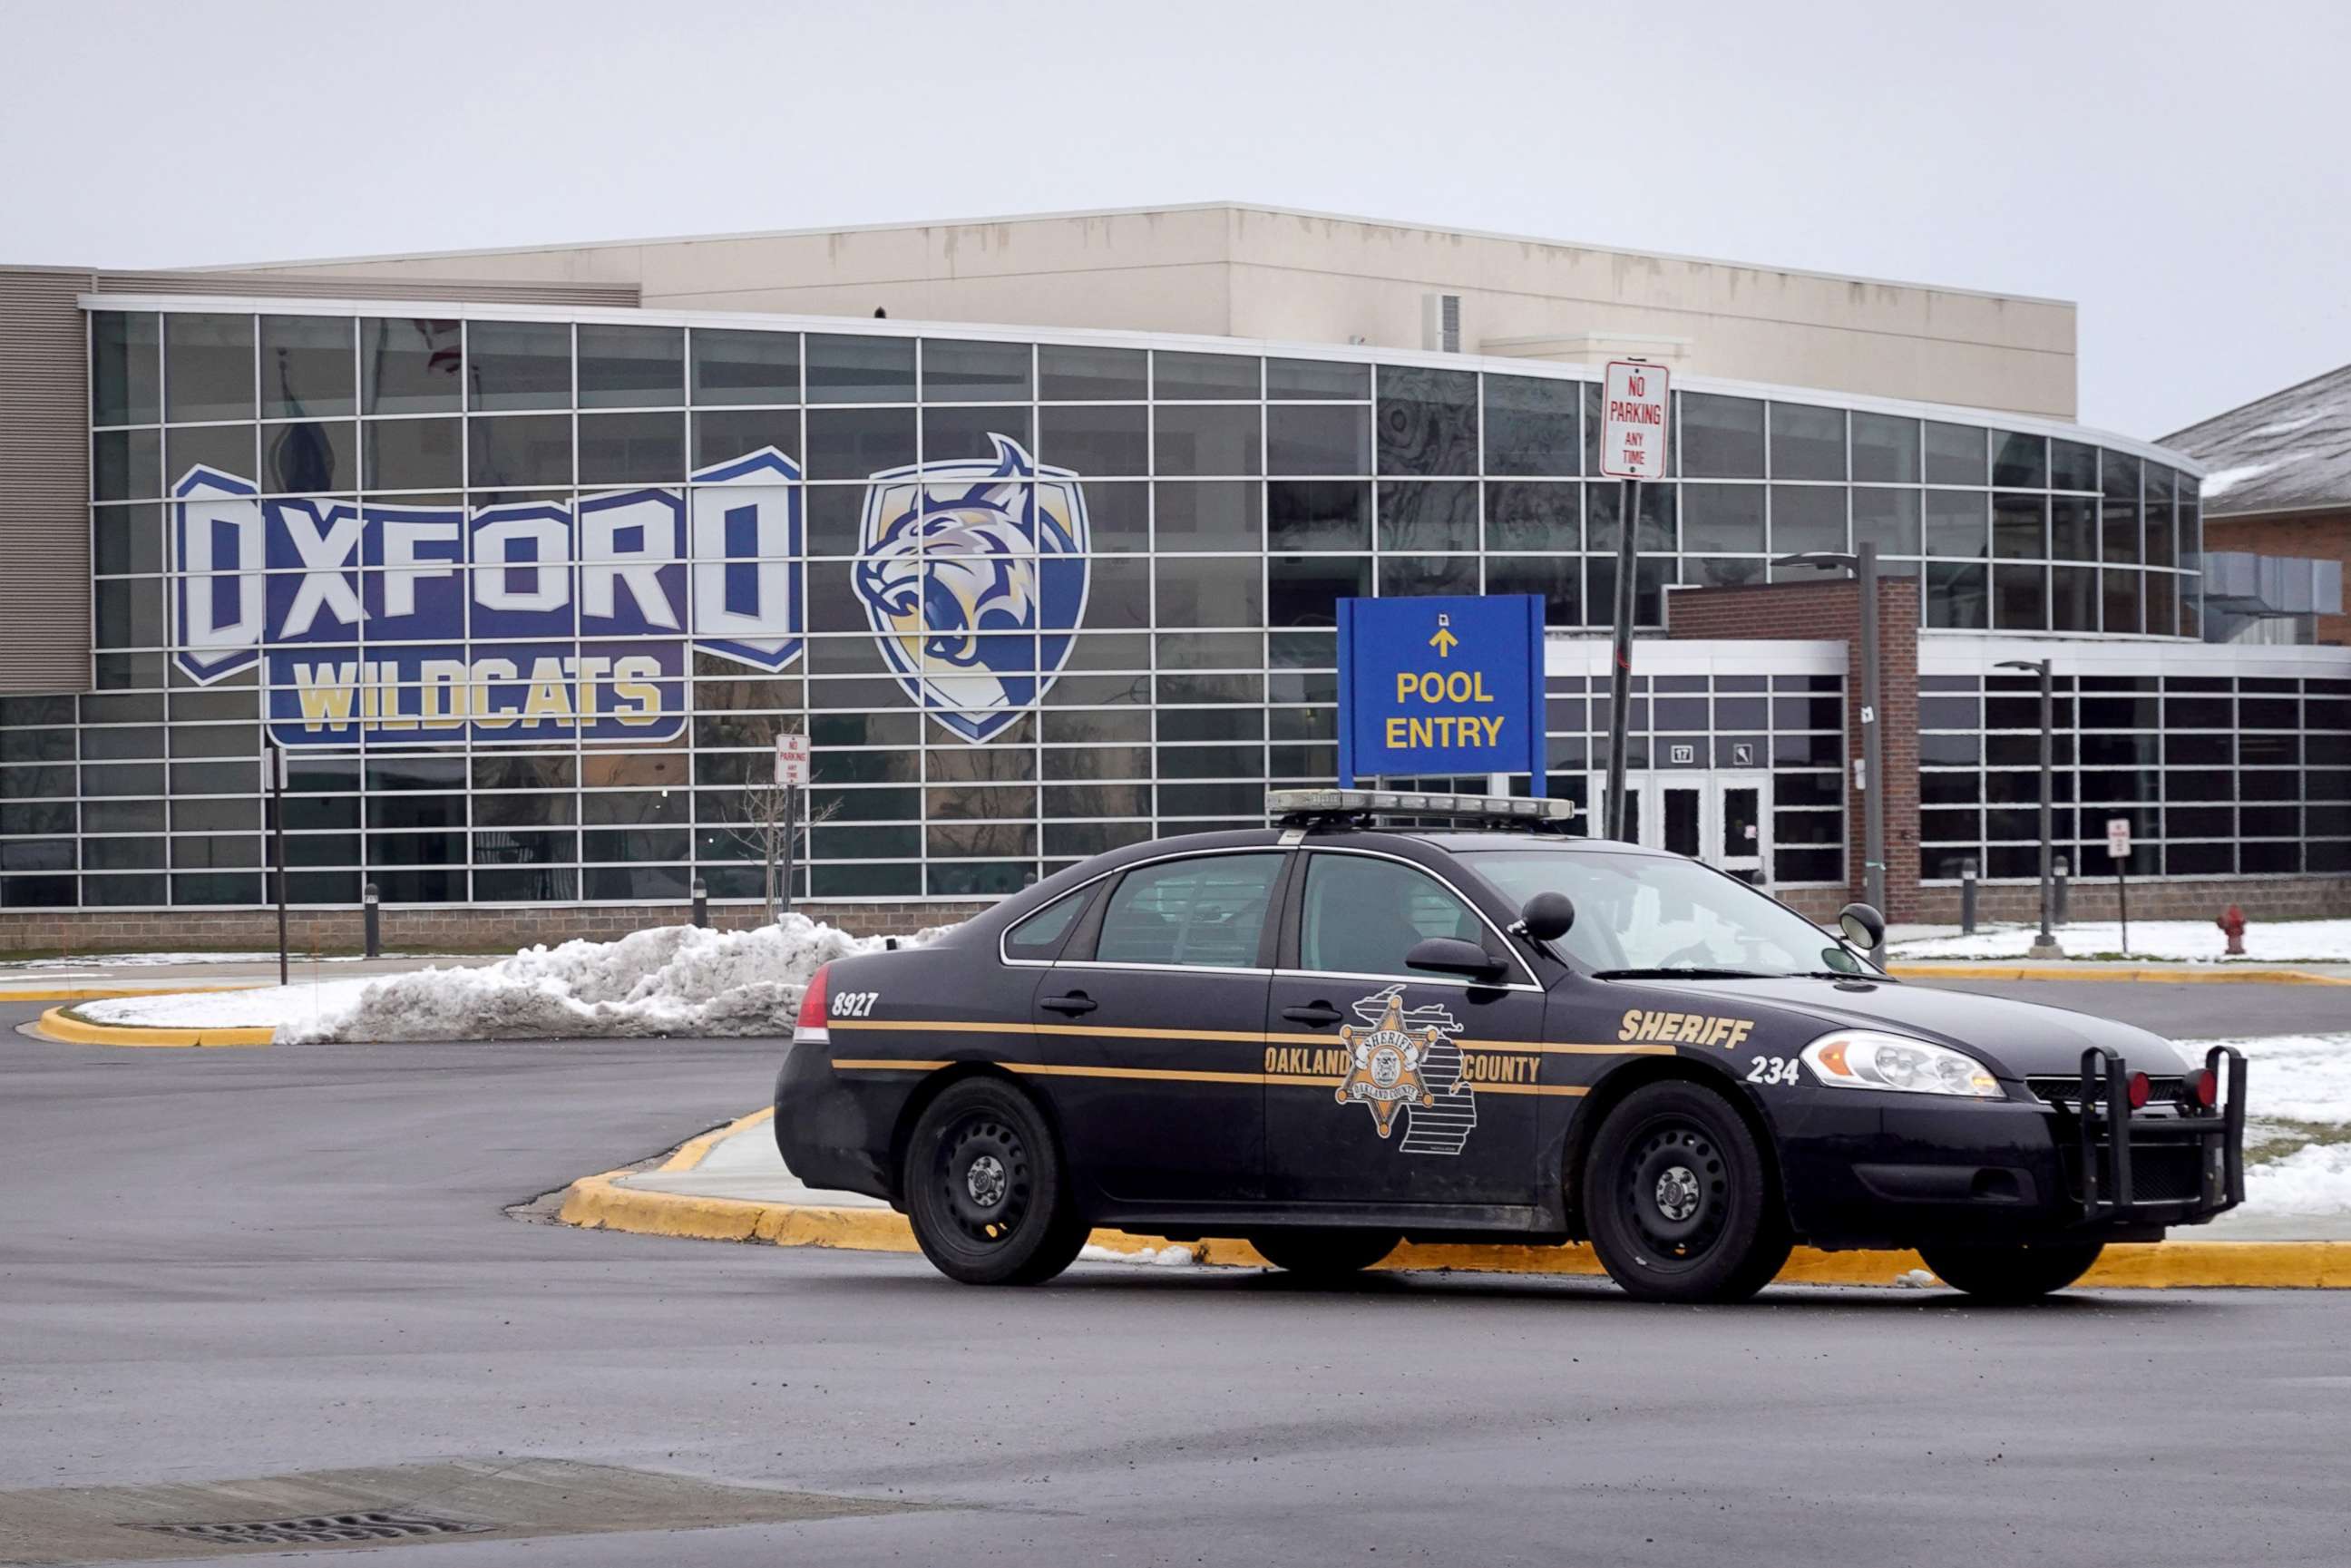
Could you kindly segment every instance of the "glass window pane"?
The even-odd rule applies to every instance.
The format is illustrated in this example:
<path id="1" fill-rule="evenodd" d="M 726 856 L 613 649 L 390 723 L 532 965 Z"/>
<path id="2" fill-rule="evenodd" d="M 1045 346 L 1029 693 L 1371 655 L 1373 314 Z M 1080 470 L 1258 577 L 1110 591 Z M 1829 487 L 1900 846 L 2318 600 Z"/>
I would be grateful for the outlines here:
<path id="1" fill-rule="evenodd" d="M 1780 555 L 1807 551 L 1846 551 L 1846 491 L 1841 486 L 1776 485 L 1771 490 L 1771 554 Z"/>
<path id="2" fill-rule="evenodd" d="M 2097 571 L 2094 567 L 2059 565 L 2053 569 L 2051 630 L 2096 632 L 2099 613 Z"/>
<path id="3" fill-rule="evenodd" d="M 511 417 L 474 417 L 470 422 L 470 485 L 485 488 L 539 488 L 569 486 L 572 481 L 571 419 L 568 414 Z"/>
<path id="4" fill-rule="evenodd" d="M 579 328 L 579 404 L 584 408 L 644 407 L 664 408 L 679 406 L 684 399 L 684 339 L 679 329 L 581 323 Z"/>
<path id="5" fill-rule="evenodd" d="M 1245 627 L 1259 624 L 1263 603 L 1260 581 L 1261 557 L 1244 558 L 1175 557 L 1158 559 L 1154 567 L 1159 625 L 1169 627 Z"/>
<path id="6" fill-rule="evenodd" d="M 350 414 L 356 412 L 355 321 L 350 318 L 264 316 L 260 322 L 262 417 L 294 418 Z"/>
<path id="7" fill-rule="evenodd" d="M 1353 476 L 1371 472 L 1370 410 L 1364 406 L 1334 406 L 1273 407 L 1267 410 L 1268 473 L 1278 475 L 1320 475 Z"/>
<path id="8" fill-rule="evenodd" d="M 1381 366 L 1378 371 L 1377 436 L 1379 474 L 1411 476 L 1475 475 L 1479 465 L 1478 378 L 1469 372 L 1414 367 Z"/>
<path id="9" fill-rule="evenodd" d="M 1341 598 L 1368 596 L 1372 591 L 1369 557 L 1322 556 L 1274 556 L 1267 559 L 1267 624 L 1275 628 L 1336 627 L 1336 601 Z"/>
<path id="10" fill-rule="evenodd" d="M 475 321 L 468 323 L 466 338 L 468 406 L 475 410 L 549 409 L 569 407 L 571 398 L 571 327 L 567 323 L 533 321 Z"/>
<path id="11" fill-rule="evenodd" d="M 346 419 L 264 425 L 261 430 L 262 485 L 265 491 L 307 495 L 352 489 L 359 482 L 357 421 Z"/>
<path id="12" fill-rule="evenodd" d="M 1927 624 L 1933 628 L 1981 629 L 1989 625 L 1988 568 L 1980 564 L 1959 564 L 1936 561 L 1928 563 L 1926 573 Z"/>
<path id="13" fill-rule="evenodd" d="M 1025 402 L 1031 399 L 1030 348 L 1029 344 L 930 339 L 923 340 L 921 356 L 923 395 L 927 402 Z"/>
<path id="14" fill-rule="evenodd" d="M 1353 855 L 1318 853 L 1309 857 L 1299 934 L 1301 966 L 1307 970 L 1344 975 L 1415 977 L 1404 963 L 1407 954 L 1420 940 L 1441 936 L 1482 946 L 1485 935 L 1482 924 L 1468 905 L 1426 873 L 1396 862 Z"/>
<path id="15" fill-rule="evenodd" d="M 1581 574 L 1582 558 L 1574 556 L 1536 557 L 1494 557 L 1486 561 L 1485 591 L 1490 594 L 1538 594 L 1545 600 L 1545 624 L 1556 627 L 1576 627 L 1584 622 Z"/>
<path id="16" fill-rule="evenodd" d="M 693 467 L 699 470 L 771 446 L 794 458 L 803 451 L 799 413 L 794 408 L 774 409 L 723 409 L 693 414 Z"/>
<path id="17" fill-rule="evenodd" d="M 862 479 L 883 469 L 911 465 L 916 460 L 916 413 L 912 407 L 845 410 L 813 408 L 807 413 L 807 475 L 813 479 Z M 817 402 L 814 362 L 810 366 L 810 397 Z"/>
<path id="18" fill-rule="evenodd" d="M 1981 492 L 1932 491 L 1926 493 L 1925 510 L 1926 553 L 1933 556 L 1981 559 L 1989 554 L 1989 497 Z"/>
<path id="19" fill-rule="evenodd" d="M 2103 630 L 2111 633 L 2139 633 L 2143 629 L 2141 593 L 2143 573 L 2136 570 L 2108 568 L 2102 572 L 2104 612 Z"/>
<path id="20" fill-rule="evenodd" d="M 1276 359 L 1266 361 L 1267 396 L 1272 400 L 1306 399 L 1366 400 L 1370 394 L 1370 368 L 1366 364 L 1321 361 Z"/>
<path id="21" fill-rule="evenodd" d="M 1371 488 L 1369 483 L 1337 481 L 1275 481 L 1267 486 L 1267 538 L 1272 549 L 1296 550 L 1327 549 L 1361 550 L 1370 549 Z"/>
<path id="22" fill-rule="evenodd" d="M 1510 484 L 1489 483 L 1485 486 L 1486 547 L 1492 550 L 1578 550 L 1583 545 L 1581 484 Z"/>
<path id="23" fill-rule="evenodd" d="M 256 461 L 256 427 L 250 424 L 177 427 L 166 431 L 164 472 L 174 480 L 185 475 L 191 466 L 200 464 L 248 479 L 254 478 Z"/>
<path id="24" fill-rule="evenodd" d="M 1262 472 L 1260 408 L 1253 404 L 1245 406 L 1199 407 L 1163 407 L 1157 410 L 1155 445 L 1156 472 L 1164 475 L 1252 476 Z"/>
<path id="25" fill-rule="evenodd" d="M 409 420 L 371 420 L 364 423 L 364 463 L 361 483 L 369 489 L 454 489 L 463 485 L 461 424 L 456 418 Z"/>
<path id="26" fill-rule="evenodd" d="M 1040 400 L 1068 402 L 1142 400 L 1146 394 L 1146 354 L 1141 350 L 1048 345 L 1038 348 Z"/>
<path id="27" fill-rule="evenodd" d="M 1764 405 L 1761 401 L 1687 392 L 1675 394 L 1681 412 L 1679 472 L 1691 477 L 1762 478 L 1764 475 Z"/>
<path id="28" fill-rule="evenodd" d="M 1161 400 L 1256 400 L 1260 394 L 1259 361 L 1256 358 L 1238 355 L 1160 351 L 1154 358 L 1155 395 Z"/>
<path id="29" fill-rule="evenodd" d="M 1040 460 L 1092 477 L 1105 476 L 1142 476 L 1149 473 L 1148 411 L 1144 405 L 1063 407 L 1047 406 L 1038 412 Z"/>
<path id="30" fill-rule="evenodd" d="M 681 482 L 685 477 L 684 414 L 677 413 L 580 414 L 579 421 L 579 479 L 582 485 L 603 485 Z"/>
<path id="31" fill-rule="evenodd" d="M 2040 497 L 1997 494 L 1992 498 L 1994 552 L 2000 558 L 2012 559 L 2039 559 L 2048 556 L 2048 531 L 2045 499 Z"/>
<path id="32" fill-rule="evenodd" d="M 2051 546 L 2053 558 L 2094 562 L 2097 558 L 2097 502 L 2086 497 L 2057 496 L 2051 501 Z"/>
<path id="33" fill-rule="evenodd" d="M 807 400 L 812 403 L 910 402 L 914 400 L 915 344 L 912 339 L 813 334 L 805 339 Z"/>
<path id="34" fill-rule="evenodd" d="M 1856 486 L 1852 495 L 1854 547 L 1865 542 L 1876 542 L 1882 556 L 1914 557 L 1922 553 L 1920 493 L 1916 491 Z"/>
<path id="35" fill-rule="evenodd" d="M 1479 538 L 1479 490 L 1474 481 L 1382 481 L 1378 486 L 1380 549 L 1423 553 L 1477 550 Z"/>
<path id="36" fill-rule="evenodd" d="M 1283 858 L 1276 853 L 1214 856 L 1138 869 L 1121 879 L 1105 911 L 1094 957 L 1103 963 L 1256 967 L 1272 885 Z"/>
<path id="37" fill-rule="evenodd" d="M 400 413 L 453 412 L 459 408 L 462 328 L 458 320 L 365 318 L 360 324 L 360 370 L 364 413 Z"/>
<path id="38" fill-rule="evenodd" d="M 1176 484 L 1164 483 L 1155 486 L 1158 548 L 1164 550 L 1192 551 L 1258 550 L 1263 548 L 1262 487 L 1254 484 L 1232 483 Z"/>
<path id="39" fill-rule="evenodd" d="M 2095 492 L 2098 487 L 2097 448 L 2087 444 L 2062 440 L 2053 441 L 2050 484 L 2053 489 Z"/>
<path id="40" fill-rule="evenodd" d="M 1857 412 L 1851 414 L 1854 476 L 1856 480 L 1895 483 L 1917 483 L 1920 476 L 1920 447 L 1919 423 L 1914 419 Z"/>
<path id="41" fill-rule="evenodd" d="M 799 402 L 799 337 L 795 333 L 695 328 L 692 335 L 693 402 L 698 405 L 789 404 Z"/>
<path id="42" fill-rule="evenodd" d="M 254 322 L 249 315 L 171 314 L 165 316 L 165 374 L 169 421 L 251 420 L 255 415 Z"/>
<path id="43" fill-rule="evenodd" d="M 162 494 L 162 443 L 157 430 L 99 432 L 92 437 L 92 498 L 100 501 L 155 497 Z"/>
<path id="44" fill-rule="evenodd" d="M 1485 378 L 1485 471 L 1490 475 L 1575 476 L 1580 472 L 1581 444 L 1578 419 L 1583 386 L 1583 382 L 1490 375 Z"/>
<path id="45" fill-rule="evenodd" d="M 1925 427 L 1925 457 L 1926 481 L 1930 484 L 1985 485 L 1988 481 L 1987 432 L 1980 427 L 1928 422 Z"/>
<path id="46" fill-rule="evenodd" d="M 1842 410 L 1776 402 L 1771 405 L 1771 465 L 1773 478 L 1838 480 L 1845 477 L 1845 415 Z"/>
<path id="47" fill-rule="evenodd" d="M 1760 554 L 1765 549 L 1764 486 L 1758 485 L 1689 485 L 1682 487 L 1684 548 L 1692 552 L 1726 552 Z"/>
<path id="48" fill-rule="evenodd" d="M 94 312 L 91 319 L 92 423 L 101 425 L 160 423 L 161 360 L 159 319 L 154 313 Z"/>
<path id="49" fill-rule="evenodd" d="M 2047 570 L 2040 565 L 2001 565 L 1993 569 L 1995 629 L 2034 631 L 2048 629 Z"/>
<path id="50" fill-rule="evenodd" d="M 1991 435 L 1993 446 L 1993 486 L 2021 488 L 2043 488 L 2048 485 L 2048 440 L 2043 436 L 1996 431 Z"/>
<path id="51" fill-rule="evenodd" d="M 926 462 L 960 459 L 997 460 L 996 436 L 1015 442 L 1027 452 L 1035 449 L 1029 432 L 1029 412 L 1027 407 L 998 404 L 960 407 L 929 407 L 922 414 L 923 459 Z"/>

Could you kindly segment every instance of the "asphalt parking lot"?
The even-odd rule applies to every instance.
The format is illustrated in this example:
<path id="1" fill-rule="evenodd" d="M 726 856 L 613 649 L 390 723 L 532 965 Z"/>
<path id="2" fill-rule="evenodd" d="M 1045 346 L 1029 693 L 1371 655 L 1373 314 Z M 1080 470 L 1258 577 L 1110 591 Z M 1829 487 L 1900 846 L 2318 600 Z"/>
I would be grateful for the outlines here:
<path id="1" fill-rule="evenodd" d="M 27 1008 L 0 1011 L 9 1218 L 0 1228 L 0 1490 L 215 1480 L 447 1458 L 580 1460 L 684 1477 L 935 1508 L 672 1533 L 434 1544 L 431 1563 L 1445 1562 L 2334 1563 L 2351 1556 L 2351 1500 L 2339 1482 L 2351 1427 L 2351 1301 L 2324 1292 L 2094 1292 L 2004 1312 L 1940 1291 L 1777 1289 L 1743 1309 L 1642 1308 L 1592 1281 L 1395 1274 L 1317 1291 L 1269 1273 L 1087 1265 L 1035 1291 L 978 1291 L 946 1283 L 915 1258 L 674 1241 L 517 1222 L 506 1207 L 749 1109 L 768 1091 L 772 1047 L 696 1041 L 131 1051 L 48 1045 L 14 1033 Z M 2241 1033 L 2252 988 L 2095 985 L 2061 1000 L 2124 1017 L 2178 1009 L 2152 990 L 2195 991 Z M 0 1495 L 0 1561 L 11 1521 L 34 1504 Z"/>

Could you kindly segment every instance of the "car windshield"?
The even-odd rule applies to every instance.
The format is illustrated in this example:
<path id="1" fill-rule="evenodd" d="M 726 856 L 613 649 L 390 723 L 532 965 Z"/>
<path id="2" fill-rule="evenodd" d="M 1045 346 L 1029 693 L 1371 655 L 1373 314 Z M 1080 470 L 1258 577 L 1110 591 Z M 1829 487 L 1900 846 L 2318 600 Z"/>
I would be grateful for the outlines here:
<path id="1" fill-rule="evenodd" d="M 1670 857 L 1621 853 L 1579 853 L 1570 850 L 1499 849 L 1465 852 L 1462 858 L 1515 904 L 1543 890 L 1564 894 L 1575 906 L 1574 925 L 1555 945 L 1575 961 L 1604 976 L 1722 977 L 1876 973 L 1829 934 L 1783 905 L 1697 862 Z"/>

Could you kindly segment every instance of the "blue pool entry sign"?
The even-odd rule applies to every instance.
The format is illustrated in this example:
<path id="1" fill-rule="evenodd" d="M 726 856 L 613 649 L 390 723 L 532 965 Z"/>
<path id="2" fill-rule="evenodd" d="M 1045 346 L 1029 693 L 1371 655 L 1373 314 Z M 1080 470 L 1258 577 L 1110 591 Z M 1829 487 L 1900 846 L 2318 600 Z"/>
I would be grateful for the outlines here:
<path id="1" fill-rule="evenodd" d="M 1535 594 L 1412 598 L 1343 599 L 1338 601 L 1339 718 L 1339 785 L 1353 788 L 1357 778 L 1421 774 L 1526 773 L 1534 796 L 1545 794 L 1543 600 Z"/>

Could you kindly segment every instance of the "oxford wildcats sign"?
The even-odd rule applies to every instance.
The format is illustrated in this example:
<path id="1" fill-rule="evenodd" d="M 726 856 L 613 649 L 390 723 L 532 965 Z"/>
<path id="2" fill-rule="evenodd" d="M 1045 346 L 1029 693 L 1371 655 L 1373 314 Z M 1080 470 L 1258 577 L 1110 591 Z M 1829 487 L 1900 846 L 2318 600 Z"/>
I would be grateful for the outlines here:
<path id="1" fill-rule="evenodd" d="M 692 653 L 713 654 L 763 672 L 781 672 L 801 655 L 806 621 L 800 468 L 789 455 L 769 447 L 694 473 L 689 489 L 649 487 L 473 509 L 261 497 L 252 480 L 203 465 L 190 469 L 172 490 L 173 660 L 203 685 L 260 666 L 271 738 L 287 747 L 450 743 L 664 742 L 684 732 Z M 1066 663 L 1087 603 L 1089 528 L 1077 474 L 1035 464 L 1017 442 L 998 434 L 993 459 L 933 462 L 872 475 L 864 507 L 861 556 L 847 570 L 887 664 L 911 699 L 952 733 L 974 744 L 996 737 L 1040 701 Z"/>
<path id="2" fill-rule="evenodd" d="M 867 495 L 854 584 L 882 651 L 907 695 L 936 721 L 968 741 L 982 742 L 1000 733 L 1041 699 L 1068 659 L 1087 598 L 1089 526 L 1078 475 L 1035 463 L 1015 440 L 994 434 L 995 460 L 935 462 L 875 474 Z"/>

